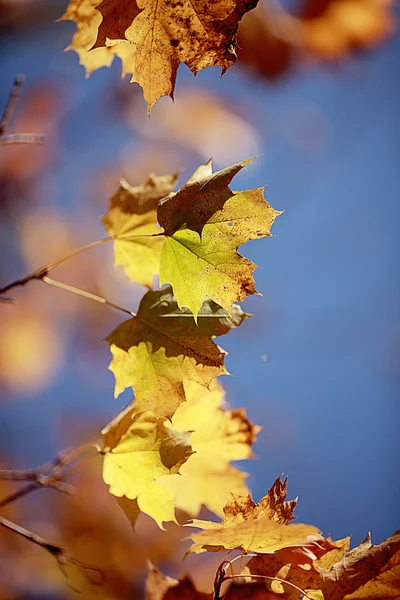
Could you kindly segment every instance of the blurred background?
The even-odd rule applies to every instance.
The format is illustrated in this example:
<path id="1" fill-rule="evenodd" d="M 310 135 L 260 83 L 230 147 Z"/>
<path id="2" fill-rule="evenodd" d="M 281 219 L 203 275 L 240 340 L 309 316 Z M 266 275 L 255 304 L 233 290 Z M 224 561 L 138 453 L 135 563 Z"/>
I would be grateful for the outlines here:
<path id="1" fill-rule="evenodd" d="M 140 88 L 120 78 L 119 61 L 87 78 L 75 52 L 65 52 L 76 26 L 70 22 L 55 23 L 67 6 L 62 0 L 0 0 L 1 57 L 0 112 L 5 106 L 16 74 L 25 73 L 26 81 L 7 133 L 40 133 L 46 136 L 45 144 L 0 146 L 0 286 L 80 246 L 105 236 L 100 219 L 121 176 L 136 186 L 152 172 L 160 175 L 180 170 L 180 186 L 197 166 L 212 156 L 215 170 L 256 155 L 260 157 L 234 179 L 234 190 L 267 185 L 265 196 L 274 207 L 285 211 L 273 227 L 275 237 L 248 243 L 241 252 L 262 267 L 255 274 L 260 295 L 247 300 L 243 308 L 255 316 L 222 340 L 231 377 L 222 378 L 232 407 L 246 407 L 250 419 L 264 427 L 254 448 L 258 459 L 242 464 L 255 500 L 259 500 L 281 472 L 289 475 L 289 497 L 299 496 L 297 517 L 337 539 L 351 534 L 354 546 L 371 530 L 373 543 L 380 543 L 399 526 L 400 268 L 399 235 L 399 79 L 400 39 L 396 32 L 397 16 L 393 0 L 294 0 L 280 3 L 266 0 L 245 17 L 239 30 L 238 61 L 221 79 L 218 68 L 208 68 L 195 79 L 184 65 L 180 66 L 174 103 L 167 97 L 157 103 L 149 120 Z M 103 340 L 121 320 L 119 312 L 37 282 L 13 291 L 15 305 L 0 304 L 0 463 L 3 468 L 31 468 L 52 458 L 57 450 L 91 439 L 130 399 L 128 392 L 114 400 L 109 348 Z M 177 545 L 182 533 L 172 526 L 163 535 L 148 519 L 142 519 L 137 537 L 100 478 L 100 460 L 90 459 L 76 467 L 73 478 L 78 490 L 73 499 L 45 489 L 10 506 L 1 513 L 68 549 L 75 556 L 105 569 L 107 584 L 95 589 L 77 572 L 68 574 L 86 598 L 140 598 L 146 556 L 174 575 L 187 569 L 206 590 L 222 557 L 190 559 L 180 564 L 186 546 Z M 50 556 L 17 536 L 0 530 L 0 599 L 74 597 Z M 104 245 L 69 261 L 53 272 L 54 277 L 135 310 L 145 289 L 128 283 L 121 271 L 113 268 L 112 246 Z M 0 481 L 1 498 L 16 487 Z"/>

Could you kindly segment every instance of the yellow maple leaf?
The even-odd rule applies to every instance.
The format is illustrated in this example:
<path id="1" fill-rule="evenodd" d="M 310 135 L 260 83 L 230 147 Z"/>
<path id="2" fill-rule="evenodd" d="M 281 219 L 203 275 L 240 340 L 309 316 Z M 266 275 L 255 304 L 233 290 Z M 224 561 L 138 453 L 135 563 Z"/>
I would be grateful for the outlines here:
<path id="1" fill-rule="evenodd" d="M 324 539 L 319 536 L 319 530 L 314 526 L 302 524 L 287 524 L 295 518 L 293 514 L 297 500 L 286 501 L 286 481 L 281 482 L 279 477 L 267 494 L 258 504 L 254 503 L 250 495 L 233 497 L 223 509 L 225 519 L 219 523 L 194 519 L 189 525 L 204 530 L 191 535 L 194 544 L 189 548 L 189 552 L 200 553 L 208 551 L 232 550 L 237 549 L 244 552 L 273 553 L 278 550 L 305 542 L 309 536 L 318 536 L 317 539 Z"/>
<path id="2" fill-rule="evenodd" d="M 171 417 L 180 403 L 185 400 L 183 381 L 194 381 L 207 387 L 216 376 L 226 373 L 224 365 L 225 352 L 215 344 L 212 338 L 225 334 L 232 328 L 240 325 L 247 316 L 238 306 L 233 307 L 230 315 L 223 309 L 212 302 L 206 302 L 199 313 L 197 326 L 190 311 L 179 309 L 170 287 L 157 291 L 148 291 L 142 299 L 137 316 L 122 323 L 107 338 L 113 357 L 110 367 L 116 378 L 115 395 L 119 395 L 126 387 L 133 387 L 136 399 L 135 404 L 136 410 L 154 410 L 160 416 Z"/>
<path id="3" fill-rule="evenodd" d="M 161 528 L 164 521 L 175 521 L 174 500 L 173 494 L 157 483 L 158 477 L 178 473 L 181 466 L 188 458 L 193 451 L 190 444 L 190 432 L 173 430 L 169 421 L 159 417 L 148 411 L 137 413 L 132 407 L 128 407 L 104 428 L 102 432 L 104 444 L 103 480 L 110 486 L 110 493 L 121 499 L 121 504 L 133 526 L 140 511 L 150 515 Z"/>
<path id="4" fill-rule="evenodd" d="M 103 430 L 104 448 L 103 480 L 110 485 L 110 493 L 116 496 L 120 505 L 133 525 L 141 512 L 149 513 L 161 527 L 162 521 L 175 521 L 175 507 L 184 510 L 191 515 L 197 515 L 203 504 L 217 514 L 222 514 L 222 508 L 233 493 L 247 494 L 245 482 L 246 475 L 232 466 L 229 461 L 252 457 L 251 447 L 259 428 L 251 424 L 242 410 L 224 410 L 221 406 L 224 400 L 224 389 L 214 381 L 209 390 L 193 382 L 185 382 L 187 401 L 180 406 L 171 420 L 157 417 L 150 411 L 138 412 L 131 406 L 121 413 Z"/>
<path id="5" fill-rule="evenodd" d="M 66 20 L 74 21 L 77 25 L 77 30 L 74 35 L 71 43 L 65 50 L 74 50 L 78 55 L 80 64 L 84 66 L 87 76 L 92 72 L 103 66 L 109 67 L 117 53 L 117 49 L 112 47 L 105 47 L 97 48 L 89 52 L 96 41 L 98 28 L 102 20 L 101 14 L 95 9 L 102 0 L 70 0 L 65 13 L 60 17 L 59 21 Z M 129 46 L 129 42 L 125 43 Z"/>
<path id="6" fill-rule="evenodd" d="M 150 288 L 154 277 L 159 271 L 160 254 L 163 243 L 163 238 L 156 235 L 161 233 L 157 223 L 157 205 L 159 200 L 169 194 L 177 182 L 177 174 L 157 177 L 151 174 L 145 183 L 136 187 L 130 186 L 125 180 L 121 180 L 119 189 L 110 199 L 108 211 L 102 220 L 105 227 L 110 236 L 119 238 L 114 241 L 115 264 L 122 267 L 129 279 Z"/>
<path id="7" fill-rule="evenodd" d="M 69 48 L 78 52 L 81 62 L 89 70 L 109 65 L 115 53 L 122 59 L 124 73 L 132 73 L 132 81 L 140 84 L 150 109 L 161 96 L 173 94 L 178 66 L 183 61 L 195 75 L 207 66 L 220 66 L 223 73 L 236 61 L 235 38 L 239 22 L 244 14 L 256 6 L 258 0 L 214 0 L 208 3 L 183 0 L 179 3 L 168 0 L 133 0 L 122 3 L 118 0 L 72 0 L 63 18 L 73 20 L 78 24 L 78 30 Z"/>
<path id="8" fill-rule="evenodd" d="M 224 390 L 215 380 L 208 390 L 193 382 L 185 382 L 185 388 L 187 401 L 178 408 L 172 419 L 174 429 L 192 430 L 191 443 L 194 453 L 181 468 L 178 476 L 160 478 L 159 482 L 174 493 L 176 506 L 192 516 L 197 515 L 203 505 L 216 514 L 222 516 L 224 506 L 229 500 L 232 494 L 247 494 L 247 488 L 245 481 L 247 474 L 240 471 L 231 465 L 229 461 L 246 459 L 252 457 L 252 445 L 260 428 L 252 424 L 247 418 L 243 410 L 224 410 L 221 405 L 224 401 Z"/>
<path id="9" fill-rule="evenodd" d="M 306 541 L 308 536 L 314 536 L 319 534 L 319 529 L 311 525 L 301 524 L 280 525 L 276 521 L 260 519 L 253 521 L 245 521 L 230 527 L 210 527 L 205 531 L 190 536 L 195 543 L 190 547 L 189 552 L 200 553 L 208 551 L 217 551 L 238 549 L 245 553 L 251 552 L 264 553 L 273 553 L 278 550 L 294 544 L 299 544 Z M 200 526 L 201 521 L 196 520 L 191 526 Z M 204 527 L 206 522 L 202 522 Z"/>
<path id="10" fill-rule="evenodd" d="M 210 164 L 203 165 L 180 191 L 167 197 L 160 205 L 158 211 L 159 221 L 166 231 L 165 242 L 161 252 L 160 273 L 160 284 L 168 283 L 172 285 L 179 306 L 189 308 L 196 318 L 199 310 L 206 298 L 210 298 L 229 312 L 234 302 L 244 300 L 247 296 L 256 293 L 253 272 L 257 267 L 253 262 L 241 256 L 236 250 L 247 241 L 271 235 L 270 230 L 275 219 L 281 212 L 274 209 L 264 200 L 262 188 L 239 192 L 233 192 L 227 187 L 233 176 L 243 168 L 250 161 L 244 161 L 237 165 L 212 174 Z"/>

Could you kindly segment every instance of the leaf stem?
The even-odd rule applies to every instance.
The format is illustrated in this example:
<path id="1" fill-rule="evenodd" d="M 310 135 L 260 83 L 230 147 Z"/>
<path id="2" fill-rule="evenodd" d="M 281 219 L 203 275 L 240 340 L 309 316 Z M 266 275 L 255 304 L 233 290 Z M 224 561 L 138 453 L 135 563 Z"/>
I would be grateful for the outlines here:
<path id="1" fill-rule="evenodd" d="M 56 260 L 46 265 L 46 269 L 47 273 L 48 273 L 55 268 L 61 264 L 74 257 L 88 250 L 102 245 L 115 239 L 114 237 L 110 236 L 87 244 L 73 250 L 67 254 Z"/>
<path id="2" fill-rule="evenodd" d="M 102 297 L 97 295 L 64 283 L 57 281 L 46 276 L 42 276 L 42 281 L 47 284 L 73 293 L 87 298 L 109 306 L 113 308 L 121 311 L 134 317 L 136 313 L 130 311 Z"/>
<path id="3" fill-rule="evenodd" d="M 37 544 L 44 548 L 54 555 L 60 555 L 65 552 L 61 547 L 51 544 L 39 535 L 35 534 L 21 526 L 5 518 L 0 516 L 0 525 L 1 525 L 16 533 Z"/>

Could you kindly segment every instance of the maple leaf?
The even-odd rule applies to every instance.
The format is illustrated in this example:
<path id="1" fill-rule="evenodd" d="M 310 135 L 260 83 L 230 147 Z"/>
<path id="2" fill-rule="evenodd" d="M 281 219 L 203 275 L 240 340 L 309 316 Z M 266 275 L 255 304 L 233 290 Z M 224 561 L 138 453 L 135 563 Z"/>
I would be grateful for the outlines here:
<path id="1" fill-rule="evenodd" d="M 234 195 L 228 186 L 237 173 L 246 165 L 251 163 L 253 159 L 247 160 L 224 169 L 215 173 L 212 172 L 211 158 L 207 163 L 200 165 L 186 183 L 182 186 L 178 192 L 168 194 L 160 201 L 157 213 L 158 220 L 167 236 L 171 236 L 183 227 L 201 233 L 206 223 L 218 210 L 222 209 L 226 201 Z"/>
<path id="2" fill-rule="evenodd" d="M 252 457 L 252 445 L 260 428 L 252 424 L 247 418 L 243 410 L 223 410 L 224 390 L 215 380 L 208 390 L 193 382 L 185 382 L 187 402 L 181 404 L 172 418 L 172 428 L 177 429 L 189 430 L 193 432 L 191 436 L 191 445 L 194 452 L 180 469 L 179 475 L 160 479 L 159 481 L 174 493 L 176 506 L 192 516 L 197 515 L 203 505 L 216 514 L 223 517 L 223 507 L 234 494 L 247 494 L 245 482 L 246 474 L 238 470 L 229 463 L 233 460 L 242 460 Z"/>
<path id="3" fill-rule="evenodd" d="M 281 524 L 288 524 L 295 518 L 294 511 L 297 504 L 297 498 L 293 500 L 287 501 L 287 477 L 282 481 L 280 476 L 274 482 L 272 486 L 264 497 L 256 504 L 252 499 L 250 494 L 235 497 L 228 503 L 224 509 L 224 513 L 228 521 L 240 523 L 249 520 L 254 520 L 264 518 L 275 521 Z"/>
<path id="4" fill-rule="evenodd" d="M 243 493 L 247 491 L 244 481 L 246 475 L 237 470 L 229 464 L 231 460 L 245 459 L 252 456 L 251 447 L 259 428 L 252 425 L 241 410 L 223 410 L 220 405 L 224 395 L 223 389 L 214 381 L 210 391 L 196 383 L 185 383 L 188 401 L 180 406 L 171 420 L 157 417 L 150 411 L 139 412 L 131 406 L 117 416 L 103 431 L 105 450 L 103 477 L 131 522 L 134 526 L 140 512 L 146 512 L 161 526 L 162 521 L 175 521 L 175 507 L 180 508 L 193 515 L 198 513 L 203 503 L 218 514 L 222 512 L 221 508 L 233 490 Z M 188 469 L 183 470 L 187 462 Z"/>
<path id="5" fill-rule="evenodd" d="M 125 180 L 121 180 L 119 190 L 111 197 L 107 214 L 102 218 L 104 226 L 111 237 L 119 236 L 114 242 L 115 266 L 121 266 L 129 279 L 150 288 L 154 277 L 159 271 L 160 254 L 163 243 L 163 239 L 154 235 L 160 234 L 160 230 L 157 224 L 157 205 L 159 200 L 169 194 L 177 182 L 177 174 L 162 176 L 156 176 L 151 174 L 145 183 L 136 187 L 130 186 Z"/>
<path id="6" fill-rule="evenodd" d="M 345 553 L 339 562 L 335 563 L 329 570 L 320 569 L 320 575 L 321 584 L 319 587 L 323 593 L 324 600 L 374 600 L 381 597 L 387 600 L 398 599 L 400 595 L 400 528 L 390 537 L 379 545 L 375 547 L 371 542 L 370 535 L 357 547 Z"/>
<path id="7" fill-rule="evenodd" d="M 349 550 L 350 541 L 349 537 L 334 542 L 334 550 L 330 539 L 313 547 L 316 555 L 311 562 L 287 553 L 291 548 L 276 552 L 273 557 L 263 557 L 259 555 L 251 559 L 245 568 L 244 572 L 263 576 L 284 577 L 287 582 L 306 590 L 308 596 L 320 600 L 376 600 L 380 598 L 387 600 L 399 598 L 400 588 L 400 530 L 378 546 L 373 546 L 369 536 L 356 548 Z M 285 593 L 285 599 L 292 600 L 298 599 L 298 592 L 289 585 L 284 584 L 278 593 Z M 276 581 L 273 588 L 278 591 Z M 322 545 L 322 552 L 317 548 Z"/>
<path id="8" fill-rule="evenodd" d="M 150 109 L 161 96 L 173 94 L 178 66 L 183 61 L 195 75 L 207 66 L 221 66 L 223 74 L 235 61 L 235 36 L 242 16 L 257 5 L 258 0 L 219 0 L 207 3 L 196 3 L 186 0 L 177 3 L 170 0 L 100 0 L 72 0 L 63 18 L 77 22 L 78 30 L 69 49 L 77 50 L 81 63 L 90 71 L 103 66 L 109 66 L 115 53 L 122 59 L 123 72 L 132 74 L 131 82 L 137 82 L 142 88 Z"/>
<path id="9" fill-rule="evenodd" d="M 190 309 L 195 318 L 205 299 L 210 298 L 229 312 L 234 302 L 243 300 L 248 296 L 256 292 L 253 276 L 256 265 L 238 253 L 237 249 L 247 241 L 271 235 L 270 229 L 276 217 L 281 213 L 270 206 L 263 197 L 263 188 L 233 193 L 228 186 L 231 179 L 250 161 L 244 161 L 237 165 L 212 174 L 210 162 L 199 168 L 182 189 L 161 202 L 158 211 L 159 222 L 166 230 L 166 239 L 161 253 L 160 270 L 160 282 L 171 284 L 179 306 Z"/>
<path id="10" fill-rule="evenodd" d="M 74 35 L 71 43 L 65 50 L 74 50 L 78 55 L 80 64 L 84 66 L 87 76 L 92 72 L 97 69 L 104 66 L 106 67 L 110 66 L 115 56 L 122 47 L 118 48 L 110 47 L 103 47 L 90 51 L 96 41 L 98 28 L 102 20 L 101 14 L 95 8 L 102 0 L 70 0 L 66 11 L 59 19 L 59 21 L 68 20 L 74 21 L 77 25 L 77 30 Z M 128 41 L 125 45 L 129 46 Z"/>
<path id="11" fill-rule="evenodd" d="M 135 404 L 136 410 L 155 410 L 159 416 L 172 416 L 179 404 L 185 400 L 183 381 L 193 380 L 207 387 L 216 376 L 226 373 L 224 365 L 225 352 L 214 343 L 213 337 L 226 334 L 231 329 L 240 325 L 249 315 L 243 313 L 239 306 L 234 306 L 231 315 L 211 301 L 205 302 L 198 316 L 197 326 L 190 311 L 180 309 L 172 293 L 172 289 L 170 287 L 157 291 L 148 291 L 142 299 L 137 316 L 122 323 L 107 338 L 113 358 L 109 368 L 116 377 L 115 396 L 119 395 L 125 388 L 133 386 L 136 398 Z"/>
<path id="12" fill-rule="evenodd" d="M 201 552 L 239 549 L 245 553 L 250 551 L 261 553 L 272 553 L 283 548 L 307 542 L 307 536 L 317 536 L 320 532 L 315 526 L 301 524 L 288 524 L 292 520 L 296 501 L 285 501 L 286 495 L 286 481 L 282 483 L 278 477 L 271 489 L 257 506 L 253 501 L 250 495 L 239 497 L 234 497 L 224 508 L 225 519 L 219 523 L 197 520 L 190 521 L 190 525 L 205 530 L 199 533 L 192 534 L 191 538 L 195 543 L 189 548 L 189 552 L 202 553 Z M 315 539 L 323 540 L 319 535 Z"/>
<path id="13" fill-rule="evenodd" d="M 157 483 L 157 479 L 163 475 L 178 473 L 180 468 L 193 451 L 190 445 L 190 432 L 174 430 L 168 420 L 155 416 L 151 411 L 137 412 L 129 406 L 104 428 L 102 432 L 104 447 L 103 479 L 110 487 L 110 493 L 122 500 L 120 504 L 133 525 L 141 511 L 151 516 L 161 528 L 164 521 L 175 521 L 174 500 L 173 494 Z M 129 500 L 136 501 L 132 504 Z"/>

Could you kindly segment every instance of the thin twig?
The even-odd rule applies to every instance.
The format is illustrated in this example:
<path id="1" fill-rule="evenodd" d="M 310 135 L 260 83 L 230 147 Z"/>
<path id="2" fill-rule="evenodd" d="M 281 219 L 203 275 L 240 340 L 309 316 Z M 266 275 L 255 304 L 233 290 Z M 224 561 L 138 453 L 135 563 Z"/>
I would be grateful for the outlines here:
<path id="1" fill-rule="evenodd" d="M 47 284 L 73 293 L 87 298 L 106 305 L 121 311 L 134 317 L 136 314 L 114 303 L 109 301 L 104 298 L 97 295 L 75 287 L 52 279 L 46 276 L 45 275 L 42 279 L 43 282 Z"/>
<path id="2" fill-rule="evenodd" d="M 29 484 L 0 501 L 0 508 L 36 490 L 44 487 L 56 489 L 61 492 L 71 494 L 74 490 L 73 486 L 66 484 L 63 480 L 68 470 L 74 465 L 77 460 L 82 458 L 90 451 L 100 452 L 101 449 L 97 443 L 87 443 L 58 453 L 54 460 L 33 469 L 19 470 L 0 470 L 0 480 L 17 481 L 30 481 Z"/>
<path id="3" fill-rule="evenodd" d="M 42 280 L 44 276 L 48 275 L 53 269 L 75 256 L 85 251 L 112 241 L 122 240 L 127 241 L 133 239 L 147 237 L 159 237 L 165 235 L 161 232 L 156 234 L 120 235 L 107 237 L 85 245 L 72 251 L 58 259 L 47 264 L 37 269 L 30 274 L 22 278 L 16 280 L 0 288 L 0 295 L 1 295 L 16 287 L 24 286 L 34 280 Z"/>
<path id="4" fill-rule="evenodd" d="M 58 469 L 59 462 L 58 453 L 54 459 L 44 464 L 38 466 L 34 468 L 24 469 L 0 469 L 0 480 L 27 481 L 37 481 L 39 474 L 47 473 L 53 470 L 56 465 Z"/>
<path id="5" fill-rule="evenodd" d="M 78 446 L 63 450 L 57 453 L 54 459 L 37 467 L 23 470 L 19 469 L 0 469 L 0 480 L 27 481 L 33 481 L 38 482 L 43 486 L 47 484 L 42 479 L 55 474 L 60 475 L 62 471 L 66 471 L 70 467 L 80 458 L 82 458 L 90 451 L 100 452 L 101 448 L 96 442 L 90 442 Z"/>
<path id="6" fill-rule="evenodd" d="M 42 268 L 22 278 L 16 280 L 6 285 L 0 289 L 0 295 L 12 289 L 20 286 L 22 287 L 31 281 L 36 280 L 40 280 L 46 274 L 46 270 Z"/>
<path id="7" fill-rule="evenodd" d="M 21 526 L 5 518 L 0 516 L 0 525 L 1 525 L 18 534 L 49 551 L 49 552 L 55 556 L 64 554 L 66 552 L 60 547 L 55 545 L 48 542 L 43 538 L 37 534 L 33 533 Z"/>
<path id="8" fill-rule="evenodd" d="M 114 240 L 114 237 L 110 236 L 84 245 L 80 247 L 73 250 L 60 258 L 53 261 L 46 265 L 46 269 L 47 273 L 48 273 L 55 268 L 71 258 L 76 256 L 83 252 Z"/>
<path id="9" fill-rule="evenodd" d="M 97 240 L 75 249 L 58 259 L 49 263 L 40 269 L 42 270 L 46 269 L 47 274 L 48 273 L 58 266 L 70 259 L 88 250 L 102 245 L 110 242 L 117 241 L 127 241 L 138 238 L 157 237 L 163 236 L 165 234 L 162 232 L 154 234 L 139 234 L 135 235 L 129 234 L 119 234 L 115 236 L 108 236 L 99 240 Z"/>

